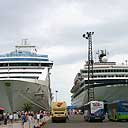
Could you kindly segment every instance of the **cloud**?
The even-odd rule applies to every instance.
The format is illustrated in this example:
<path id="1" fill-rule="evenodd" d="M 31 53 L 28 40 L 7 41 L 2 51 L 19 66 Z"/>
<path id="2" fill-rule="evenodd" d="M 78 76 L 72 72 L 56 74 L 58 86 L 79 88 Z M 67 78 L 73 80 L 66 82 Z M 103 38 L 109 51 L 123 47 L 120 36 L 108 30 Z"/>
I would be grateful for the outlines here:
<path id="1" fill-rule="evenodd" d="M 127 35 L 128 27 L 128 10 L 127 6 L 128 4 L 127 0 L 109 0 L 105 1 L 101 0 L 84 0 L 76 0 L 78 1 L 70 0 L 19 0 L 21 1 L 13 0 L 3 0 L 5 1 L 0 0 L 0 45 L 1 47 L 0 52 L 3 53 L 11 51 L 15 45 L 21 43 L 22 38 L 28 38 L 28 42 L 35 45 L 39 47 L 39 53 L 48 54 L 50 59 L 54 61 L 53 72 L 53 79 L 52 79 L 56 89 L 59 88 L 65 92 L 57 95 L 65 94 L 67 85 L 68 85 L 68 92 L 73 85 L 73 80 L 75 75 L 79 70 L 81 68 L 80 64 L 83 65 L 85 60 L 87 60 L 88 45 L 88 41 L 82 38 L 82 34 L 88 31 L 94 31 L 95 33 L 93 36 L 93 45 L 94 53 L 99 49 L 106 49 L 109 53 L 109 58 L 118 61 L 119 59 L 124 60 L 121 56 L 124 56 L 128 54 L 127 50 L 128 44 L 127 45 L 128 40 Z M 67 74 L 68 74 L 68 78 L 66 78 Z M 69 80 L 67 84 L 67 79 Z M 61 88 L 59 87 L 61 83 Z"/>
<path id="2" fill-rule="evenodd" d="M 60 65 L 71 64 L 76 63 L 82 61 L 84 61 L 86 57 L 85 48 L 83 47 L 67 47 L 69 46 L 65 47 L 60 45 L 59 47 L 59 45 L 57 46 L 52 47 L 45 49 L 41 49 L 40 52 L 45 53 L 49 55 L 49 59 L 50 57 L 54 62 L 55 65 Z"/>
<path id="3" fill-rule="evenodd" d="M 61 101 L 65 100 L 68 104 L 69 106 L 70 104 L 71 97 L 70 99 L 71 93 L 70 94 L 71 87 L 72 87 L 74 83 L 74 79 L 77 71 L 78 72 L 81 70 L 79 69 L 83 67 L 81 62 L 77 63 L 64 65 L 55 65 L 52 70 L 51 79 L 52 81 L 51 86 L 53 91 L 54 99 L 55 97 L 55 91 L 58 90 L 58 100 Z"/>

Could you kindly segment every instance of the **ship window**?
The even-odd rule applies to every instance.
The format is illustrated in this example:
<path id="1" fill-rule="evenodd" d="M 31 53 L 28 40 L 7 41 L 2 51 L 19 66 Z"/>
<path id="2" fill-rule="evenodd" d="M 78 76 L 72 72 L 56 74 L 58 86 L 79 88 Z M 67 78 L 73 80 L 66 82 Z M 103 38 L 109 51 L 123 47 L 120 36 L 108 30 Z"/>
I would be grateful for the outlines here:
<path id="1" fill-rule="evenodd" d="M 41 74 L 43 72 L 0 72 L 0 74 Z"/>
<path id="2" fill-rule="evenodd" d="M 107 72 L 106 68 L 104 71 Z"/>
<path id="3" fill-rule="evenodd" d="M 101 70 L 98 71 L 101 72 Z"/>
<path id="4" fill-rule="evenodd" d="M 40 64 L 36 63 L 9 63 L 9 66 L 38 66 Z"/>
<path id="5" fill-rule="evenodd" d="M 126 69 L 125 70 L 126 73 L 128 70 Z"/>
<path id="6" fill-rule="evenodd" d="M 83 73 L 85 73 L 85 70 L 80 71 Z"/>
<path id="7" fill-rule="evenodd" d="M 0 63 L 0 67 L 8 66 L 8 64 L 6 63 Z"/>
<path id="8" fill-rule="evenodd" d="M 121 69 L 119 69 L 118 72 L 121 72 Z"/>
<path id="9" fill-rule="evenodd" d="M 114 68 L 114 72 L 117 72 L 116 68 L 115 70 Z"/>
<path id="10" fill-rule="evenodd" d="M 117 68 L 117 72 L 121 72 L 118 70 Z"/>
<path id="11" fill-rule="evenodd" d="M 41 66 L 52 66 L 52 63 L 41 63 Z"/>
<path id="12" fill-rule="evenodd" d="M 1 78 L 27 78 L 34 79 L 38 79 L 39 77 L 26 76 L 12 76 L 8 77 L 0 77 Z"/>
<path id="13" fill-rule="evenodd" d="M 121 72 L 121 69 L 118 69 L 118 72 Z"/>
<path id="14" fill-rule="evenodd" d="M 37 63 L 32 63 L 32 66 L 39 66 L 39 64 Z"/>

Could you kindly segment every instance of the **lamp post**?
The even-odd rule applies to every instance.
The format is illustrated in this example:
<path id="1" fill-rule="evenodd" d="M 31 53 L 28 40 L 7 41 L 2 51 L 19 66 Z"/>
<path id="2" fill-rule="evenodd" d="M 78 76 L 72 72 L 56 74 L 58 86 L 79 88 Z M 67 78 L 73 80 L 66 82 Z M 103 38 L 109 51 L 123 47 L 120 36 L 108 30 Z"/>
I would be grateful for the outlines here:
<path id="1" fill-rule="evenodd" d="M 58 91 L 56 89 L 55 93 L 56 91 L 56 103 L 57 101 L 57 95 Z"/>
<path id="2" fill-rule="evenodd" d="M 83 34 L 83 38 L 87 39 L 88 41 L 88 102 L 92 100 L 94 100 L 94 88 L 93 83 L 94 85 L 93 80 L 93 62 L 94 64 L 93 60 L 92 47 L 92 34 L 93 36 L 94 32 L 86 32 L 86 34 Z"/>

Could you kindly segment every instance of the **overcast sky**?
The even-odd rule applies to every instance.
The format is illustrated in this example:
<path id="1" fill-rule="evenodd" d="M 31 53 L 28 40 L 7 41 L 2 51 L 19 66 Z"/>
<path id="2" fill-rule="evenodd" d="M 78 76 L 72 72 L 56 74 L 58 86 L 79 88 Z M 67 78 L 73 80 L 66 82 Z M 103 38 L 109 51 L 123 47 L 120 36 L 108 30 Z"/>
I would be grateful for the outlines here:
<path id="1" fill-rule="evenodd" d="M 51 71 L 51 83 L 52 91 L 55 98 L 55 90 L 59 90 L 57 96 L 58 100 L 64 100 L 70 105 L 71 95 L 70 91 L 73 85 L 75 75 L 79 72 L 80 68 L 83 68 L 84 63 L 87 58 L 87 54 L 88 46 L 87 48 L 88 41 L 82 38 L 82 34 L 88 31 L 94 31 L 95 33 L 93 36 L 93 49 L 95 54 L 98 49 L 106 49 L 109 53 L 108 60 L 119 62 L 121 63 L 128 59 L 128 0 L 0 0 L 0 53 L 4 53 L 9 52 L 13 50 L 15 45 L 21 42 L 22 39 L 26 38 L 33 44 L 37 46 L 38 52 L 44 54 L 48 54 L 50 59 L 53 60 L 54 64 L 53 68 Z"/>

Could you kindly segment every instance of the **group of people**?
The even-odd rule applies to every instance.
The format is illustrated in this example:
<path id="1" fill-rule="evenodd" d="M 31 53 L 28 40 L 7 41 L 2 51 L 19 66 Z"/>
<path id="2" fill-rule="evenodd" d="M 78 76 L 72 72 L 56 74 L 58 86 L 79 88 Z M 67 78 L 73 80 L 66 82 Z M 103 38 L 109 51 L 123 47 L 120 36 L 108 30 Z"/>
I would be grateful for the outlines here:
<path id="1" fill-rule="evenodd" d="M 32 128 L 40 128 L 41 125 L 43 125 L 41 124 L 45 122 L 45 116 L 49 114 L 48 113 L 44 111 L 34 112 L 27 112 L 21 111 L 23 112 L 16 112 L 12 114 L 10 113 L 3 113 L 4 124 L 7 125 L 8 122 L 12 123 L 17 121 L 21 121 L 22 125 L 23 128 L 24 128 L 25 123 L 28 122 L 30 127 L 30 124 Z"/>
<path id="2" fill-rule="evenodd" d="M 3 117 L 4 123 L 6 126 L 8 121 L 11 123 L 13 123 L 13 121 L 17 121 L 20 117 L 20 113 L 16 112 L 18 113 L 12 113 L 14 114 L 10 113 L 6 112 L 8 113 L 3 113 Z"/>
<path id="3" fill-rule="evenodd" d="M 31 112 L 22 113 L 21 119 L 22 121 L 22 126 L 24 127 L 25 122 L 28 121 L 30 127 L 35 128 L 42 128 L 40 127 L 46 123 L 46 122 L 45 118 L 47 114 L 45 111 L 41 111 L 39 112 L 35 112 L 37 113 Z"/>

